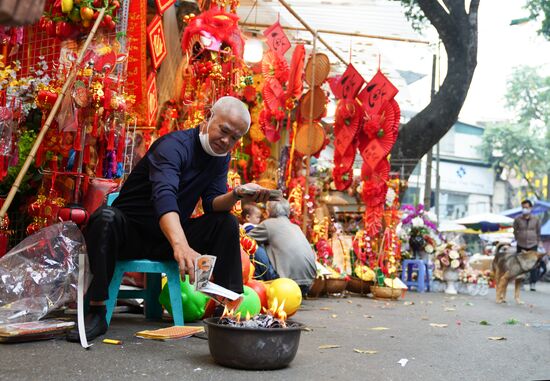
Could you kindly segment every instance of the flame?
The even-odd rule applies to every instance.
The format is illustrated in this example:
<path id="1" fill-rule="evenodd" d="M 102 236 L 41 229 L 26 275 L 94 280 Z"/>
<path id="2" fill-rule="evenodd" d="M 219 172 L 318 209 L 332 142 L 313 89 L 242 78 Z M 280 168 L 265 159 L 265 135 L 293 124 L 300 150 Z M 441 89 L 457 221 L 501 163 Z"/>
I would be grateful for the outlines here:
<path id="1" fill-rule="evenodd" d="M 270 308 L 266 310 L 264 308 L 264 311 L 268 314 L 272 315 L 273 317 L 277 318 L 283 322 L 283 325 L 285 325 L 284 323 L 287 318 L 287 314 L 284 309 L 286 299 L 282 299 L 284 300 L 279 304 L 278 299 L 275 297 Z"/>
<path id="2" fill-rule="evenodd" d="M 238 322 L 236 323 L 240 322 L 241 318 L 241 312 L 238 312 L 235 316 L 235 320 Z"/>
<path id="3" fill-rule="evenodd" d="M 251 319 L 251 315 L 250 315 L 249 311 L 247 311 L 245 319 L 247 321 Z"/>

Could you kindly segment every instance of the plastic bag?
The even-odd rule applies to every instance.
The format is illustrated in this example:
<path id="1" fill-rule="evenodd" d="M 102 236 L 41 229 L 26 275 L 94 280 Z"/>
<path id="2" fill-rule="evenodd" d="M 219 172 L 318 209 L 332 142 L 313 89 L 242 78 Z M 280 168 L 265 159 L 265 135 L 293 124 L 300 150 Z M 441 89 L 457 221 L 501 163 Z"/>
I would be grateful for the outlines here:
<path id="1" fill-rule="evenodd" d="M 0 324 L 35 321 L 68 303 L 76 300 L 78 283 L 78 266 L 79 254 L 86 253 L 86 248 L 84 238 L 80 230 L 74 222 L 69 221 L 50 226 L 25 239 L 0 259 Z M 85 282 L 83 286 L 87 286 L 89 282 Z"/>

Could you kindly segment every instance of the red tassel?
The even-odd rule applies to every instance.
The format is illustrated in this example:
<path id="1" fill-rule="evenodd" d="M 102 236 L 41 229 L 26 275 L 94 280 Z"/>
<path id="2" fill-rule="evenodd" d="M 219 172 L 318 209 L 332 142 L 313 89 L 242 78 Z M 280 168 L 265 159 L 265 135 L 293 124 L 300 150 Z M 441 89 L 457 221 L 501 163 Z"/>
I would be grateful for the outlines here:
<path id="1" fill-rule="evenodd" d="M 123 162 L 124 158 L 125 140 L 125 129 L 123 126 L 121 129 L 121 133 L 118 140 L 117 151 L 117 162 Z"/>
<path id="2" fill-rule="evenodd" d="M 107 144 L 107 151 L 111 151 L 114 150 L 115 144 L 115 132 L 113 127 L 109 132 L 109 134 Z"/>
<path id="3" fill-rule="evenodd" d="M 82 148 L 81 147 L 81 143 L 82 127 L 78 126 L 74 140 L 73 145 L 74 150 L 78 152 L 80 152 Z"/>
<path id="4" fill-rule="evenodd" d="M 90 145 L 88 144 L 86 144 L 84 148 L 83 157 L 83 163 L 88 164 L 89 164 L 90 160 Z"/>
<path id="5" fill-rule="evenodd" d="M 103 145 L 101 145 L 100 148 L 98 155 L 98 159 L 96 169 L 96 176 L 99 177 L 103 177 L 103 161 L 105 154 L 105 149 Z"/>
<path id="6" fill-rule="evenodd" d="M 93 124 L 91 133 L 92 137 L 97 138 L 98 134 L 98 131 L 99 115 L 97 111 L 94 115 Z"/>
<path id="7" fill-rule="evenodd" d="M 37 167 L 37 168 L 42 166 L 43 160 L 44 151 L 43 146 L 41 143 L 39 147 L 37 150 L 35 157 L 35 167 Z"/>
<path id="8" fill-rule="evenodd" d="M 53 155 L 50 161 L 50 168 L 53 172 L 57 172 L 58 170 L 58 160 L 57 156 Z"/>

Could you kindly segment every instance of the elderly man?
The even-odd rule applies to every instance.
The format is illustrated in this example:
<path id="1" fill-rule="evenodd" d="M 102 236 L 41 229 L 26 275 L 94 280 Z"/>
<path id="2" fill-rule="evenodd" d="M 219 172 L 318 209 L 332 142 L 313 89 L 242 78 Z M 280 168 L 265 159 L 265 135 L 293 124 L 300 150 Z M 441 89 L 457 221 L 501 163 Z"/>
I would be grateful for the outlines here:
<path id="1" fill-rule="evenodd" d="M 283 199 L 279 201 L 271 201 L 267 203 L 267 207 L 269 218 L 260 223 L 247 234 L 259 243 L 265 244 L 269 259 L 275 270 L 281 277 L 293 279 L 300 287 L 305 295 L 316 276 L 316 270 L 315 255 L 310 244 L 300 228 L 289 220 L 290 208 L 288 201 Z"/>
<path id="2" fill-rule="evenodd" d="M 227 176 L 230 159 L 230 151 L 249 129 L 250 115 L 245 105 L 234 97 L 222 97 L 211 107 L 211 115 L 207 122 L 194 129 L 170 133 L 157 140 L 129 175 L 112 207 L 103 206 L 91 216 L 85 234 L 93 280 L 88 291 L 90 306 L 85 322 L 87 339 L 91 340 L 107 331 L 105 303 L 116 260 L 143 258 L 161 260 L 175 259 L 178 263 L 182 277 L 189 273 L 190 281 L 194 283 L 194 261 L 201 254 L 209 254 L 217 257 L 214 273 L 216 283 L 238 293 L 242 292 L 242 279 L 238 222 L 229 212 L 238 200 L 266 202 L 270 193 L 254 184 L 247 184 L 247 188 L 257 190 L 254 194 L 245 196 L 240 187 L 227 193 Z M 189 219 L 199 199 L 201 199 L 205 214 L 199 218 Z M 78 332 L 73 329 L 66 338 L 71 341 L 79 341 Z"/>

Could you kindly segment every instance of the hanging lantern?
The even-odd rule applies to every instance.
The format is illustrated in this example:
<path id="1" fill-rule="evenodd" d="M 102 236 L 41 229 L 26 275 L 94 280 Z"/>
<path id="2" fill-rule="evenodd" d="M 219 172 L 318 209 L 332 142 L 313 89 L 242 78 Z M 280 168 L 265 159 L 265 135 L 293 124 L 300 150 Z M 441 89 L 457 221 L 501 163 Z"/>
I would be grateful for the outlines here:
<path id="1" fill-rule="evenodd" d="M 262 41 L 257 38 L 253 37 L 246 40 L 244 50 L 243 58 L 245 62 L 250 63 L 257 63 L 261 61 L 263 57 L 263 45 Z"/>

